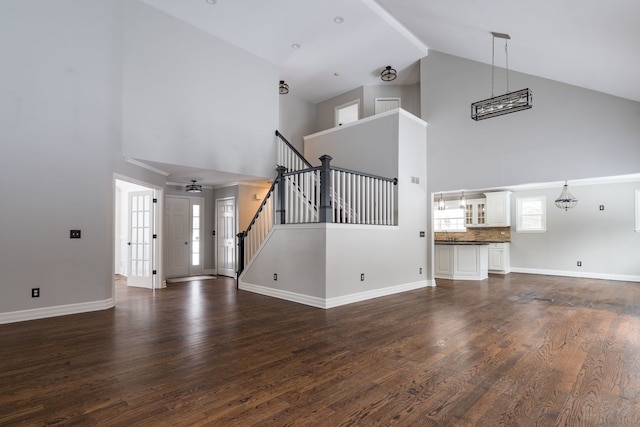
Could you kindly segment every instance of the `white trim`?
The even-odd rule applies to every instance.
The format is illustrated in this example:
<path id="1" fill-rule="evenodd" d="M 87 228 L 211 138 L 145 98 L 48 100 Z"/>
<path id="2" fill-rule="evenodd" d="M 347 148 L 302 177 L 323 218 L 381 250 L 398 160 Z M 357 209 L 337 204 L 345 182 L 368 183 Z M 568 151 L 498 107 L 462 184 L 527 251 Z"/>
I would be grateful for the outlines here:
<path id="1" fill-rule="evenodd" d="M 328 309 L 357 302 L 404 292 L 431 286 L 435 286 L 435 281 L 421 280 L 421 281 L 403 284 L 352 294 L 326 299 L 279 289 L 256 285 L 240 281 L 239 284 L 239 289 L 263 295 L 324 309 Z"/>
<path id="2" fill-rule="evenodd" d="M 418 49 L 426 56 L 428 55 L 429 49 L 423 42 L 410 31 L 392 15 L 378 3 L 374 0 L 361 0 L 365 5 L 375 13 L 389 25 L 393 28 Z"/>
<path id="3" fill-rule="evenodd" d="M 527 268 L 511 267 L 511 272 L 516 273 L 530 274 L 547 275 L 568 277 L 585 278 L 619 281 L 632 282 L 640 282 L 640 275 L 628 275 L 609 273 L 601 273 L 585 272 L 571 271 L 557 270 L 543 269 Z"/>
<path id="4" fill-rule="evenodd" d="M 66 305 L 38 308 L 4 313 L 0 313 L 0 324 L 12 323 L 17 322 L 40 319 L 61 316 L 109 309 L 114 307 L 114 299 L 110 298 L 105 300 L 71 304 Z"/>
<path id="5" fill-rule="evenodd" d="M 334 127 L 308 135 L 302 137 L 305 143 L 307 139 L 325 135 L 346 128 L 346 127 L 357 126 L 367 122 L 381 119 L 385 117 L 395 115 L 402 116 L 424 126 L 428 126 L 427 122 L 401 108 L 374 115 L 359 119 L 357 122 L 352 122 L 342 126 Z"/>
<path id="6" fill-rule="evenodd" d="M 259 294 L 293 302 L 299 303 L 319 308 L 325 308 L 325 299 L 284 290 L 267 287 L 260 285 L 251 284 L 240 281 L 238 287 L 239 289 Z"/>
<path id="7" fill-rule="evenodd" d="M 168 172 L 164 171 L 160 169 L 142 162 L 135 159 L 129 158 L 128 157 L 124 159 L 127 162 L 143 168 L 158 174 L 165 176 L 169 176 L 171 174 Z"/>
<path id="8" fill-rule="evenodd" d="M 326 299 L 325 308 L 331 308 L 380 297 L 404 292 L 431 286 L 435 286 L 435 281 L 420 280 L 420 281 L 371 290 L 354 294 L 352 294 Z"/>

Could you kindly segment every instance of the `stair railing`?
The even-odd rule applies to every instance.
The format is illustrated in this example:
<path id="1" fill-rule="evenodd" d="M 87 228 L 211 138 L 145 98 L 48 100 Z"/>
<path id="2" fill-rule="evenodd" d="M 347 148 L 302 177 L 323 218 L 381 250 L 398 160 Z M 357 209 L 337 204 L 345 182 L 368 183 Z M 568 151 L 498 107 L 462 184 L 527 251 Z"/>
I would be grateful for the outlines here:
<path id="1" fill-rule="evenodd" d="M 283 143 L 279 145 L 279 159 L 290 166 L 281 165 L 277 167 L 277 175 L 259 208 L 245 231 L 237 234 L 238 240 L 238 277 L 254 256 L 275 224 L 318 223 L 368 224 L 373 225 L 396 225 L 396 192 L 397 178 L 387 178 L 331 166 L 331 157 L 327 155 L 320 157 L 321 166 L 314 167 L 276 130 L 277 135 Z"/>
<path id="2" fill-rule="evenodd" d="M 276 129 L 275 134 L 279 139 L 280 143 L 277 144 L 277 164 L 285 167 L 289 171 L 295 171 L 313 167 L 296 148 Z"/>

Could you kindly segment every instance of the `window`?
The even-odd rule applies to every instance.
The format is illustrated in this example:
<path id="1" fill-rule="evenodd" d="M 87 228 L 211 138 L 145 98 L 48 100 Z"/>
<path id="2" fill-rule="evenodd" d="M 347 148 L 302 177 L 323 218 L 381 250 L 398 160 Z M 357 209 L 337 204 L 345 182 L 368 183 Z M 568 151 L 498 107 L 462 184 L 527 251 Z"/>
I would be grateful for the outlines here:
<path id="1" fill-rule="evenodd" d="M 191 266 L 199 266 L 200 264 L 201 253 L 200 252 L 200 241 L 201 225 L 200 221 L 201 217 L 200 210 L 200 204 L 193 203 L 192 206 L 192 232 L 191 259 L 192 257 Z"/>
<path id="2" fill-rule="evenodd" d="M 524 197 L 516 198 L 516 232 L 546 232 L 546 197 L 542 196 L 536 197 Z"/>
<path id="3" fill-rule="evenodd" d="M 639 233 L 640 233 L 640 190 L 636 190 L 635 193 L 635 231 Z"/>
<path id="4" fill-rule="evenodd" d="M 434 231 L 438 232 L 445 231 L 455 231 L 462 232 L 466 231 L 465 222 L 465 209 L 459 207 L 459 202 L 446 202 L 446 209 L 442 210 L 434 209 Z"/>

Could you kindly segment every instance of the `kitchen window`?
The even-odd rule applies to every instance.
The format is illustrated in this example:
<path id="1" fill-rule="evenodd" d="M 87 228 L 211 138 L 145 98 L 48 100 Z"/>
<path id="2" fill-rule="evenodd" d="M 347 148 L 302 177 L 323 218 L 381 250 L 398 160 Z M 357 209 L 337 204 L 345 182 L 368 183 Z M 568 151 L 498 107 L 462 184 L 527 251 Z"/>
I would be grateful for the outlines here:
<path id="1" fill-rule="evenodd" d="M 640 190 L 636 190 L 636 233 L 640 233 Z"/>
<path id="2" fill-rule="evenodd" d="M 520 197 L 516 198 L 516 232 L 546 232 L 546 196 L 539 196 L 537 197 Z"/>
<path id="3" fill-rule="evenodd" d="M 445 210 L 434 209 L 434 231 L 438 232 L 447 231 L 463 232 L 466 231 L 465 222 L 465 209 L 461 208 L 458 201 L 447 201 L 445 204 Z"/>

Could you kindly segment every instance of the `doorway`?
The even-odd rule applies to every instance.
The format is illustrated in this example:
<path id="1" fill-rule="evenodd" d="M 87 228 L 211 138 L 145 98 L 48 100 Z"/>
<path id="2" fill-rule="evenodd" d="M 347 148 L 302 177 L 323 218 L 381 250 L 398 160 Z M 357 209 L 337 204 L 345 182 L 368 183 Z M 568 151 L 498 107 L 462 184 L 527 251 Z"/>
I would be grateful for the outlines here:
<path id="1" fill-rule="evenodd" d="M 202 244 L 203 236 L 204 199 L 200 197 L 187 197 L 170 196 L 166 197 L 167 253 L 166 276 L 170 278 L 203 275 L 203 248 Z"/>
<path id="2" fill-rule="evenodd" d="M 375 98 L 375 114 L 378 114 L 393 110 L 401 107 L 401 98 Z"/>
<path id="3" fill-rule="evenodd" d="M 155 289 L 162 287 L 161 278 L 161 257 L 159 233 L 161 226 L 160 203 L 162 191 L 141 182 L 118 176 L 115 180 L 114 245 L 114 273 L 126 278 L 127 286 Z"/>
<path id="4" fill-rule="evenodd" d="M 353 122 L 357 121 L 359 118 L 359 100 L 355 100 L 348 103 L 335 107 L 335 125 L 336 127 L 344 125 Z"/>
<path id="5" fill-rule="evenodd" d="M 236 277 L 236 246 L 235 242 L 237 229 L 236 208 L 235 197 L 216 199 L 216 243 L 217 261 L 216 266 L 218 275 L 232 277 Z"/>

